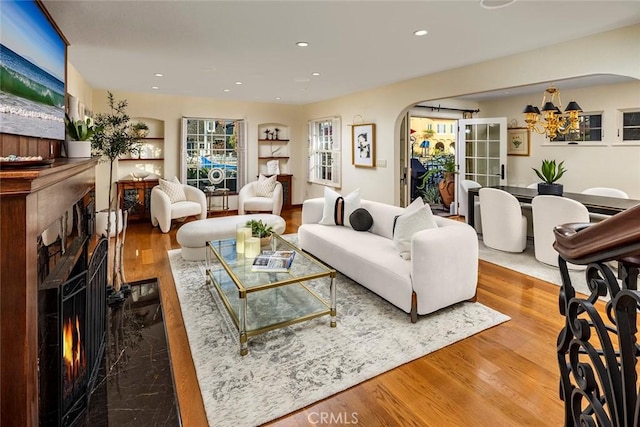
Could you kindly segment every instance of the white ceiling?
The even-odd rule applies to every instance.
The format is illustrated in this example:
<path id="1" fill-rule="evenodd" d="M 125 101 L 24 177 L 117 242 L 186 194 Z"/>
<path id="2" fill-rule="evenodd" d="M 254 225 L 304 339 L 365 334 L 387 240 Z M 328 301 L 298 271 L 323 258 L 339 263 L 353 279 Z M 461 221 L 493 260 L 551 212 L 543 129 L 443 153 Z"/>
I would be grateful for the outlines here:
<path id="1" fill-rule="evenodd" d="M 233 100 L 303 104 L 319 101 L 457 67 L 480 62 L 640 22 L 640 1 L 520 0 L 506 7 L 491 10 L 481 7 L 479 0 L 366 1 L 362 0 L 234 1 L 153 1 L 43 0 L 45 6 L 69 41 L 68 59 L 93 88 L 113 90 L 210 97 Z M 429 30 L 428 36 L 416 37 L 412 33 L 419 29 Z M 298 41 L 309 41 L 310 47 L 300 48 L 294 44 Z M 164 77 L 154 77 L 154 73 L 163 73 Z"/>

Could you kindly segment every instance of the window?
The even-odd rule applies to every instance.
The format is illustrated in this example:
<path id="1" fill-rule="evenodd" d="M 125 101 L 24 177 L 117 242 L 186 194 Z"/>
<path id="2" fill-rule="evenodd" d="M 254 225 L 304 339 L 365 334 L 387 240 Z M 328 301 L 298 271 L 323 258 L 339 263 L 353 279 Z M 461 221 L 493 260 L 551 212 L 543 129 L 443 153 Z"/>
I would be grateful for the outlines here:
<path id="1" fill-rule="evenodd" d="M 243 169 L 244 163 L 244 122 L 240 120 L 217 119 L 183 118 L 183 149 L 182 182 L 204 190 L 206 187 L 227 188 L 232 194 L 238 191 L 244 183 L 244 174 Z M 222 174 L 218 174 L 212 179 L 222 178 L 221 182 L 211 182 L 209 173 L 213 170 L 223 170 Z"/>
<path id="2" fill-rule="evenodd" d="M 338 117 L 313 120 L 309 122 L 309 133 L 308 137 L 309 145 L 309 161 L 308 182 L 337 187 L 341 187 L 341 123 Z"/>
<path id="3" fill-rule="evenodd" d="M 630 111 L 623 113 L 622 140 L 625 141 L 640 141 L 640 111 Z"/>
<path id="4" fill-rule="evenodd" d="M 593 114 L 581 114 L 579 118 L 579 131 L 570 133 L 565 135 L 558 134 L 556 138 L 552 139 L 553 142 L 572 141 L 581 142 L 602 141 L 602 113 L 595 113 Z"/>

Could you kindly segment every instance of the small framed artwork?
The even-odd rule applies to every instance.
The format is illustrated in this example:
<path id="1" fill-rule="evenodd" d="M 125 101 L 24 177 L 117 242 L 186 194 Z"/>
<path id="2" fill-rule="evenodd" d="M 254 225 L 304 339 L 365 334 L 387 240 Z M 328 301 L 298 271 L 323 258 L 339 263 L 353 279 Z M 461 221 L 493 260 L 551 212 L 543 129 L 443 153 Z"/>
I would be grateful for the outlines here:
<path id="1" fill-rule="evenodd" d="M 352 126 L 352 164 L 358 167 L 375 167 L 375 124 L 370 123 L 368 124 L 357 124 Z"/>
<path id="2" fill-rule="evenodd" d="M 530 156 L 530 131 L 525 127 L 518 127 L 516 128 L 508 128 L 507 155 L 522 156 Z"/>

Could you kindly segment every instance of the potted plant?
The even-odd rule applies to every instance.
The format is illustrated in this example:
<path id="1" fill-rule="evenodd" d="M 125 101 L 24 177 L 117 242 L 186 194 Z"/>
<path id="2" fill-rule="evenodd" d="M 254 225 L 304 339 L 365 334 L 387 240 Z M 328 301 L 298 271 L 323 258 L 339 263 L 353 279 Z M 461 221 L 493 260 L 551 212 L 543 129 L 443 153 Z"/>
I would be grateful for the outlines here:
<path id="1" fill-rule="evenodd" d="M 86 120 L 79 120 L 75 121 L 65 112 L 65 125 L 67 137 L 65 140 L 65 150 L 68 158 L 78 158 L 91 157 L 91 143 L 90 141 L 97 129 L 92 122 L 90 118 L 86 118 Z"/>
<path id="2" fill-rule="evenodd" d="M 100 113 L 96 115 L 95 122 L 96 129 L 92 139 L 91 145 L 96 154 L 100 155 L 103 161 L 109 161 L 109 179 L 107 221 L 106 232 L 110 235 L 111 227 L 112 212 L 118 212 L 118 197 L 113 195 L 113 166 L 115 161 L 122 156 L 136 151 L 139 143 L 139 135 L 134 129 L 126 110 L 128 104 L 126 100 L 116 101 L 112 93 L 108 91 L 108 104 L 110 109 L 109 113 Z M 118 243 L 119 229 L 119 221 L 115 221 L 115 244 L 112 280 L 111 284 L 116 293 L 119 293 L 124 278 L 121 268 L 123 242 Z M 120 276 L 120 282 L 118 282 L 118 272 Z M 126 219 L 123 223 L 126 229 Z"/>
<path id="3" fill-rule="evenodd" d="M 271 242 L 273 228 L 261 220 L 250 220 L 245 224 L 252 229 L 252 235 L 261 239 L 261 247 Z"/>
<path id="4" fill-rule="evenodd" d="M 563 165 L 565 161 L 563 161 L 556 165 L 556 160 L 543 160 L 540 170 L 532 168 L 538 177 L 544 181 L 539 183 L 538 184 L 538 194 L 543 195 L 553 195 L 562 196 L 563 190 L 563 185 L 556 182 L 563 176 L 566 171 Z"/>

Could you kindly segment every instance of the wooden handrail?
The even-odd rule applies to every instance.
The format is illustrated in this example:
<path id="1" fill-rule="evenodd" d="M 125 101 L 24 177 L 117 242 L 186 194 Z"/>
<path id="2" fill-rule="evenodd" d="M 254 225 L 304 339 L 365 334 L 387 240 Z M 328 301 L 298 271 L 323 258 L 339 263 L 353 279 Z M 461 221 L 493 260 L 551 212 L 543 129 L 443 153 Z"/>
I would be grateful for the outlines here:
<path id="1" fill-rule="evenodd" d="M 593 262 L 601 262 L 628 257 L 640 256 L 640 204 L 596 224 L 585 224 L 579 223 L 558 225 L 554 228 L 554 232 L 556 240 L 553 247 L 564 259 L 571 263 L 584 265 Z"/>

